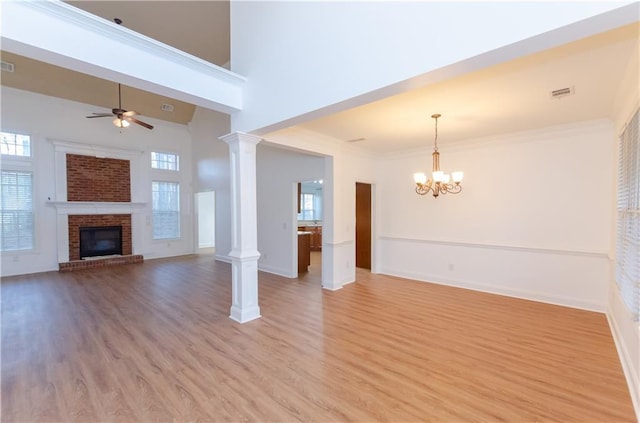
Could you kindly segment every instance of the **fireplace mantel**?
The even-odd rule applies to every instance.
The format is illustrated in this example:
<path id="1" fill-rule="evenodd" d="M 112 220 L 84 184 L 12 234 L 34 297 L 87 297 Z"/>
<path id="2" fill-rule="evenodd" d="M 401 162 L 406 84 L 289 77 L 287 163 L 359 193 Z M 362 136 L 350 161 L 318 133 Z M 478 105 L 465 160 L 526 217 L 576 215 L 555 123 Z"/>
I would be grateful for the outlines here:
<path id="1" fill-rule="evenodd" d="M 67 215 L 71 214 L 78 215 L 122 214 L 133 214 L 137 212 L 140 212 L 146 207 L 147 203 L 141 202 L 100 202 L 60 201 L 48 201 L 47 204 L 56 208 L 58 215 Z"/>

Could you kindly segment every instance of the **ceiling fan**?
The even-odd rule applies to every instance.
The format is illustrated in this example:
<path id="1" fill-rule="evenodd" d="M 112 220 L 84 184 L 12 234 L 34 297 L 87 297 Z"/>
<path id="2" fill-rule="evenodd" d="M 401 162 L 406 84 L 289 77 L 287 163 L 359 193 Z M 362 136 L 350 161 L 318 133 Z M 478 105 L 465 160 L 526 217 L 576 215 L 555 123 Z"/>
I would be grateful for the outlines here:
<path id="1" fill-rule="evenodd" d="M 151 130 L 153 126 L 145 122 L 138 120 L 134 116 L 139 114 L 134 111 L 128 111 L 123 109 L 121 103 L 121 84 L 118 84 L 118 108 L 113 108 L 111 113 L 94 113 L 90 116 L 86 116 L 86 118 L 92 118 L 109 117 L 116 116 L 112 123 L 116 126 L 120 128 L 128 127 L 131 122 L 135 123 L 144 127 Z"/>

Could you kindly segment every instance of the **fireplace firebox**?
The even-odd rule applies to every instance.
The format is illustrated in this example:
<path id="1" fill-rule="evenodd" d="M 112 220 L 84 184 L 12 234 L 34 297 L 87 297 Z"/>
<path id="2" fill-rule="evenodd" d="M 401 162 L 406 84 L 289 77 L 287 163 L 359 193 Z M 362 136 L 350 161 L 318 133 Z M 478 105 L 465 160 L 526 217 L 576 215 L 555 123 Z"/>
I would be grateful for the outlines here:
<path id="1" fill-rule="evenodd" d="M 114 255 L 122 255 L 122 226 L 107 226 L 103 227 L 80 227 L 80 258 Z"/>

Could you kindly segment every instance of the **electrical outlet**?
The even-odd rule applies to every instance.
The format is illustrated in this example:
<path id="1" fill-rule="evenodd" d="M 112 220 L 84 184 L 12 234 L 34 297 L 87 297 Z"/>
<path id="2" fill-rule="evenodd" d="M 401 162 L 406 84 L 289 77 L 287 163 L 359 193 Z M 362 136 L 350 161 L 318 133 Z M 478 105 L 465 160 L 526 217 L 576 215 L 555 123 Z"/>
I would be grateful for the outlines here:
<path id="1" fill-rule="evenodd" d="M 450 263 L 448 266 L 448 270 L 451 271 L 455 270 L 454 269 L 454 264 Z"/>

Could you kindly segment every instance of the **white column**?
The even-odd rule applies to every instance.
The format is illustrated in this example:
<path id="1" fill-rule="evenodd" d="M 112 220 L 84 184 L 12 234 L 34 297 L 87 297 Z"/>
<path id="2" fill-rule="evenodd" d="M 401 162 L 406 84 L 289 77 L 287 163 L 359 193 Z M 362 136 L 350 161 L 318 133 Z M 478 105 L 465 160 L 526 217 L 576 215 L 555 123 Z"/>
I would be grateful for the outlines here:
<path id="1" fill-rule="evenodd" d="M 232 304 L 230 312 L 230 318 L 239 322 L 244 323 L 261 317 L 258 302 L 258 271 L 257 264 L 260 254 L 257 249 L 257 211 L 256 188 L 256 145 L 261 141 L 260 137 L 248 134 L 236 132 L 220 138 L 229 145 L 230 158 L 231 198 L 232 249 L 229 254 L 232 264 Z"/>

